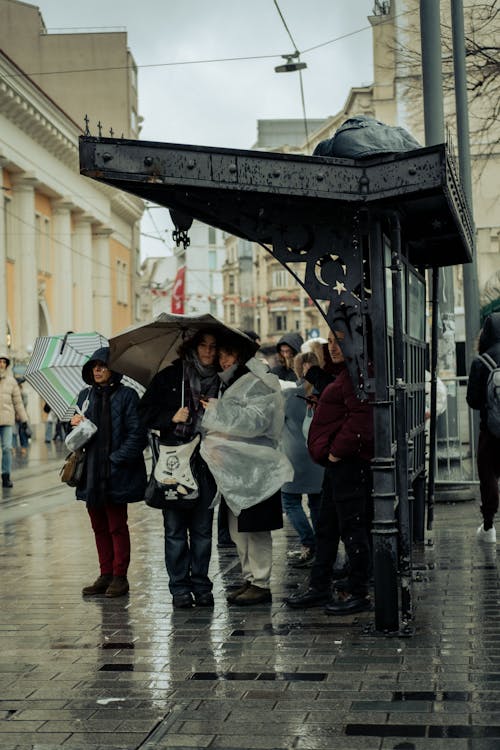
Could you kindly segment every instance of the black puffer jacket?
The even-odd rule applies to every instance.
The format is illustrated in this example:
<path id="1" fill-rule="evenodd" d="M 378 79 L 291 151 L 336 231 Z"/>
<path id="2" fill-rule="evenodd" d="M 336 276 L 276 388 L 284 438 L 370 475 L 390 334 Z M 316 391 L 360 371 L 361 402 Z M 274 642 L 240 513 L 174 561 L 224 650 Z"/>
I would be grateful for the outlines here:
<path id="1" fill-rule="evenodd" d="M 477 356 L 472 362 L 469 377 L 467 391 L 467 402 L 470 407 L 480 411 L 480 426 L 482 430 L 487 430 L 486 423 L 487 418 L 486 407 L 487 380 L 490 371 Z M 480 336 L 478 350 L 479 354 L 488 353 L 496 363 L 500 365 L 500 312 L 490 314 L 486 319 Z"/>
<path id="2" fill-rule="evenodd" d="M 88 397 L 89 403 L 85 413 L 98 427 L 98 432 L 86 446 L 87 456 L 85 472 L 81 483 L 76 490 L 77 499 L 96 505 L 106 499 L 118 503 L 129 503 L 143 500 L 147 481 L 143 451 L 147 443 L 146 432 L 139 419 L 138 408 L 139 397 L 135 390 L 121 384 L 121 375 L 114 372 L 109 385 L 101 386 L 93 383 L 92 364 L 97 361 L 108 362 L 109 349 L 103 348 L 96 352 L 82 370 L 83 379 L 93 385 L 80 392 L 77 403 L 80 409 Z M 105 446 L 99 441 L 105 426 L 101 422 L 101 406 L 103 399 L 109 397 L 110 434 Z M 102 462 L 106 463 L 106 484 L 105 493 L 102 492 Z"/>

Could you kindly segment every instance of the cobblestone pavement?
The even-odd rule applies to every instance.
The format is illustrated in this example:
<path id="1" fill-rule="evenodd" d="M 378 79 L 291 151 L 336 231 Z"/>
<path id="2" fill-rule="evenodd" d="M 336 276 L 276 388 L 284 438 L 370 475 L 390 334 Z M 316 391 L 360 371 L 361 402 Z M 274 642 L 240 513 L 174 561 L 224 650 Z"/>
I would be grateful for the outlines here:
<path id="1" fill-rule="evenodd" d="M 161 514 L 138 503 L 130 508 L 133 555 L 130 570 L 131 595 L 119 599 L 81 598 L 81 587 L 94 579 L 97 569 L 93 538 L 84 505 L 74 501 L 72 491 L 58 483 L 57 472 L 63 450 L 41 445 L 24 465 L 18 461 L 13 471 L 14 489 L 0 496 L 1 572 L 0 657 L 0 748 L 19 749 L 145 750 L 174 748 L 334 750 L 411 750 L 451 748 L 455 750 L 498 750 L 500 746 L 500 599 L 496 547 L 479 547 L 474 540 L 479 515 L 475 503 L 437 505 L 432 543 L 415 552 L 415 634 L 408 638 L 378 636 L 369 631 L 373 613 L 341 618 L 329 617 L 320 609 L 288 610 L 281 599 L 306 581 L 308 572 L 287 567 L 286 552 L 296 542 L 289 526 L 274 535 L 273 604 L 244 609 L 226 606 L 225 591 L 239 581 L 239 567 L 233 550 L 214 549 L 211 568 L 216 608 L 172 611 L 164 564 Z"/>

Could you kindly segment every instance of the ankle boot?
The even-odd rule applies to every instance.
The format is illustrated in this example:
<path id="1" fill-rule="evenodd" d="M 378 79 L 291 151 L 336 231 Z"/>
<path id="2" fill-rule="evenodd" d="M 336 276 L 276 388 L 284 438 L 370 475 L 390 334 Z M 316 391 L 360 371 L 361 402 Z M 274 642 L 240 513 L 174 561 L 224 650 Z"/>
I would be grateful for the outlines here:
<path id="1" fill-rule="evenodd" d="M 126 576 L 114 576 L 105 593 L 106 597 L 110 598 L 122 596 L 127 594 L 129 590 L 129 584 Z"/>
<path id="2" fill-rule="evenodd" d="M 10 475 L 7 473 L 2 473 L 2 487 L 7 488 L 12 488 L 13 484 L 10 479 Z"/>
<path id="3" fill-rule="evenodd" d="M 113 579 L 113 575 L 105 575 L 101 574 L 91 585 L 85 586 L 82 590 L 82 596 L 88 596 L 100 594 L 104 594 L 111 583 Z"/>

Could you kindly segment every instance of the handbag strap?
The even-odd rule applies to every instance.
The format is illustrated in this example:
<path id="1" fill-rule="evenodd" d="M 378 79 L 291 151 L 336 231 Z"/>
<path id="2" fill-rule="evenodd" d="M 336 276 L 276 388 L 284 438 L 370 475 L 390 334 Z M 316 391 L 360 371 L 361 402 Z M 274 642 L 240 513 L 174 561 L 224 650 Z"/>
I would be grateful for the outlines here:
<path id="1" fill-rule="evenodd" d="M 87 391 L 85 399 L 83 402 L 81 407 L 80 408 L 77 404 L 75 407 L 75 411 L 82 416 L 85 416 L 85 414 L 88 408 L 89 404 L 89 398 L 91 390 L 91 388 L 90 387 Z"/>

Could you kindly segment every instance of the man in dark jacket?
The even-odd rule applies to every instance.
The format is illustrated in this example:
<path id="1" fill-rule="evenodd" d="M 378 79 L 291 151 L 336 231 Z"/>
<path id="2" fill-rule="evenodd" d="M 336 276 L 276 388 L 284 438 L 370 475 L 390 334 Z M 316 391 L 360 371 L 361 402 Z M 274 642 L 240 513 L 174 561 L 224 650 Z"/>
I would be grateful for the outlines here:
<path id="1" fill-rule="evenodd" d="M 100 575 L 94 583 L 83 588 L 82 592 L 84 596 L 103 594 L 108 597 L 124 596 L 129 590 L 127 574 L 130 557 L 130 540 L 127 519 L 127 503 L 143 500 L 146 483 L 146 473 L 143 451 L 146 444 L 146 432 L 140 421 L 138 413 L 138 396 L 135 390 L 121 383 L 122 376 L 108 368 L 109 351 L 107 347 L 96 351 L 82 369 L 82 378 L 90 387 L 81 391 L 77 401 L 79 409 L 98 427 L 97 432 L 85 446 L 86 464 L 81 483 L 76 488 L 77 499 L 85 501 L 95 537 L 100 567 Z M 75 427 L 85 418 L 78 412 L 71 420 L 71 427 Z"/>
<path id="2" fill-rule="evenodd" d="M 301 349 L 302 344 L 304 343 L 301 335 L 297 333 L 287 333 L 279 340 L 276 346 L 279 360 L 279 364 L 271 369 L 270 372 L 278 376 L 278 379 L 293 382 L 297 382 L 297 377 L 294 369 L 293 362 L 295 356 Z"/>
<path id="3" fill-rule="evenodd" d="M 480 411 L 480 428 L 477 452 L 477 462 L 480 487 L 482 523 L 477 530 L 478 541 L 489 543 L 496 543 L 496 531 L 494 525 L 494 518 L 499 508 L 499 494 L 498 483 L 500 475 L 500 438 L 494 436 L 487 427 L 487 382 L 490 371 L 478 356 L 472 362 L 469 376 L 467 392 L 467 402 L 470 407 Z M 500 365 L 500 311 L 486 317 L 479 340 L 478 351 L 479 355 L 488 354 L 493 361 Z"/>
<path id="4" fill-rule="evenodd" d="M 287 605 L 294 607 L 308 607 L 326 603 L 325 613 L 336 615 L 348 614 L 369 609 L 368 586 L 371 567 L 371 549 L 369 540 L 372 512 L 370 461 L 373 455 L 373 414 L 370 402 L 359 400 L 354 390 L 339 343 L 343 338 L 343 333 L 336 330 L 335 335 L 330 332 L 328 340 L 329 352 L 337 374 L 334 381 L 325 387 L 320 396 L 310 428 L 308 439 L 308 449 L 313 460 L 326 468 L 320 513 L 328 516 L 329 522 L 322 545 L 327 549 L 329 540 L 332 546 L 338 544 L 338 535 L 343 539 L 348 561 L 347 577 L 335 600 L 330 602 L 331 566 L 319 565 L 317 560 L 311 571 L 309 587 L 305 593 L 287 599 Z"/>

